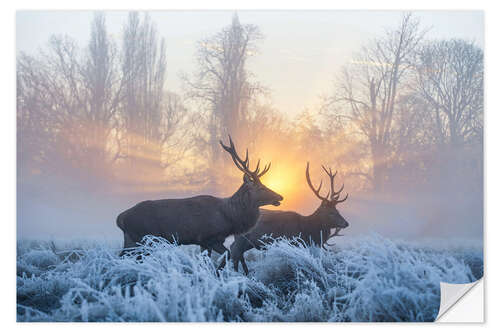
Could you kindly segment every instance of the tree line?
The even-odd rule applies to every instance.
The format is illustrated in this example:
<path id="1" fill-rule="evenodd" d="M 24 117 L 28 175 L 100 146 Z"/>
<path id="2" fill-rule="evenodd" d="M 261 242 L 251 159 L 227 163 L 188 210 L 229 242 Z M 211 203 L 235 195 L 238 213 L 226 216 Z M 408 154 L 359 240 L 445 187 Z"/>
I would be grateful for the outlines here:
<path id="1" fill-rule="evenodd" d="M 53 36 L 45 49 L 34 55 L 19 53 L 17 59 L 17 93 L 18 177 L 21 182 L 45 181 L 57 174 L 73 181 L 78 180 L 92 187 L 126 183 L 141 191 L 156 184 L 189 188 L 217 188 L 226 181 L 226 173 L 220 171 L 230 164 L 221 151 L 218 141 L 229 134 L 244 148 L 257 152 L 266 151 L 282 163 L 294 163 L 307 157 L 334 166 L 352 190 L 378 193 L 416 190 L 462 183 L 461 193 L 482 192 L 483 98 L 483 51 L 472 42 L 459 39 L 431 40 L 414 15 L 405 13 L 397 26 L 364 45 L 343 68 L 322 100 L 319 110 L 306 110 L 292 119 L 269 102 L 270 92 L 249 69 L 248 61 L 258 53 L 259 42 L 265 37 L 256 25 L 241 23 L 236 13 L 230 24 L 219 32 L 197 42 L 196 72 L 182 76 L 184 91 L 175 93 L 167 89 L 168 50 L 165 41 L 148 15 L 131 12 L 123 27 L 120 41 L 112 38 L 106 28 L 105 16 L 98 12 L 92 20 L 89 44 L 82 48 L 68 36 Z"/>

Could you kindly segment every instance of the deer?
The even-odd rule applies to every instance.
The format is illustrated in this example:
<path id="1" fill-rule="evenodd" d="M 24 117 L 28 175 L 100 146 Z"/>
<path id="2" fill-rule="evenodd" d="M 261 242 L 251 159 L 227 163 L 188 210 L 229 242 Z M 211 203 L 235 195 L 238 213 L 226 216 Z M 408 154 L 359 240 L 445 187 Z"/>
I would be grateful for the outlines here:
<path id="1" fill-rule="evenodd" d="M 218 141 L 222 147 L 231 157 L 235 165 L 243 174 L 243 182 L 236 192 L 230 197 L 222 198 L 206 195 L 201 195 L 188 198 L 174 199 L 151 200 L 143 201 L 118 215 L 116 222 L 117 226 L 123 231 L 124 239 L 124 248 L 120 255 L 124 255 L 139 244 L 145 235 L 150 235 L 160 237 L 180 245 L 194 244 L 206 249 L 215 251 L 220 254 L 226 254 L 225 258 L 218 267 L 217 272 L 225 266 L 226 262 L 230 257 L 230 251 L 223 244 L 228 235 L 236 235 L 247 232 L 257 223 L 261 206 L 270 205 L 279 206 L 284 197 L 265 186 L 259 179 L 270 170 L 271 163 L 265 165 L 264 169 L 260 171 L 260 158 L 257 164 L 255 170 L 251 172 L 247 149 L 244 161 L 237 153 L 230 135 L 228 147 L 222 141 Z"/>
<path id="2" fill-rule="evenodd" d="M 348 194 L 342 199 L 339 199 L 341 193 L 344 188 L 344 184 L 337 192 L 334 188 L 334 179 L 338 172 L 332 173 L 331 168 L 322 167 L 330 179 L 330 190 L 326 196 L 321 196 L 320 191 L 323 183 L 321 181 L 317 189 L 314 187 L 311 181 L 309 173 L 309 162 L 307 162 L 306 171 L 306 179 L 310 188 L 315 195 L 321 202 L 318 208 L 309 216 L 304 216 L 296 212 L 292 211 L 271 210 L 261 209 L 261 213 L 258 221 L 255 227 L 245 234 L 236 235 L 235 239 L 230 248 L 235 271 L 238 271 L 238 267 L 240 262 L 246 275 L 248 275 L 249 271 L 244 258 L 244 252 L 253 248 L 260 250 L 267 244 L 280 237 L 287 238 L 299 237 L 308 244 L 325 246 L 332 237 L 338 236 L 341 229 L 347 228 L 349 224 L 339 212 L 337 209 L 337 205 L 347 200 Z M 331 229 L 335 229 L 334 233 L 330 235 Z"/>

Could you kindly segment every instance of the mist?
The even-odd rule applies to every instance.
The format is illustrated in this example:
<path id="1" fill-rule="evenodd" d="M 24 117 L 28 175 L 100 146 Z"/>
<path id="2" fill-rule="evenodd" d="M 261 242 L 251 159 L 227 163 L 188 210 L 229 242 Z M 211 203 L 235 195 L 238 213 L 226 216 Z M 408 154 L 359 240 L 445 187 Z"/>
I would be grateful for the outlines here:
<path id="1" fill-rule="evenodd" d="M 464 198 L 457 194 L 464 190 L 462 186 L 454 188 L 447 188 L 445 192 L 440 188 L 434 188 L 429 191 L 381 196 L 374 193 L 350 192 L 350 198 L 338 209 L 351 225 L 341 233 L 346 237 L 374 233 L 384 236 L 414 240 L 433 238 L 443 238 L 472 239 L 482 241 L 483 233 L 483 208 L 482 193 L 464 192 L 470 197 Z M 218 191 L 207 187 L 194 191 L 182 191 L 138 192 L 131 195 L 88 189 L 82 186 L 71 187 L 52 183 L 36 189 L 32 186 L 18 186 L 17 230 L 18 238 L 37 239 L 80 239 L 85 238 L 111 240 L 122 240 L 122 234 L 115 224 L 117 215 L 141 201 L 168 198 L 179 198 L 205 194 L 220 196 L 230 196 L 230 190 Z M 312 214 L 320 203 L 307 188 L 303 187 L 303 196 L 299 196 L 290 204 L 286 198 L 279 209 L 296 211 L 304 215 Z M 232 189 L 236 190 L 239 184 L 235 182 Z M 275 207 L 263 207 L 268 210 Z"/>
<path id="2" fill-rule="evenodd" d="M 115 223 L 118 214 L 144 200 L 189 197 L 204 194 L 227 198 L 238 189 L 244 177 L 218 143 L 231 135 L 241 156 L 248 149 L 251 168 L 271 162 L 271 169 L 262 179 L 262 183 L 285 197 L 281 206 L 264 208 L 296 211 L 305 215 L 312 214 L 321 203 L 308 186 L 305 177 L 306 162 L 310 162 L 312 182 L 317 186 L 323 181 L 322 193 L 326 194 L 328 179 L 321 166 L 336 170 L 335 189 L 342 187 L 350 197 L 337 208 L 351 226 L 342 232 L 345 237 L 375 233 L 388 237 L 420 240 L 434 238 L 483 240 L 483 50 L 473 42 L 458 38 L 432 38 L 416 14 L 401 13 L 400 20 L 389 23 L 386 30 L 376 27 L 377 35 L 366 39 L 341 66 L 325 63 L 325 71 L 335 72 L 334 79 L 325 78 L 329 83 L 326 91 L 317 91 L 315 103 L 297 113 L 273 102 L 273 96 L 281 86 L 267 86 L 260 81 L 266 68 L 251 66 L 279 56 L 260 46 L 274 42 L 264 29 L 250 21 L 243 21 L 236 12 L 223 28 L 188 42 L 197 46 L 189 56 L 192 71 L 179 74 L 181 68 L 170 67 L 167 33 L 158 28 L 156 21 L 146 14 L 132 13 L 123 18 L 120 37 L 110 36 L 105 13 L 96 13 L 90 24 L 88 44 L 79 42 L 71 36 L 53 35 L 39 51 L 17 52 L 17 235 L 19 239 L 98 239 L 121 240 L 122 235 Z M 168 76 L 177 76 L 180 84 L 169 85 Z M 405 39 L 404 46 L 394 42 Z M 348 52 L 338 44 L 339 52 Z M 292 66 L 282 71 L 295 71 Z"/>

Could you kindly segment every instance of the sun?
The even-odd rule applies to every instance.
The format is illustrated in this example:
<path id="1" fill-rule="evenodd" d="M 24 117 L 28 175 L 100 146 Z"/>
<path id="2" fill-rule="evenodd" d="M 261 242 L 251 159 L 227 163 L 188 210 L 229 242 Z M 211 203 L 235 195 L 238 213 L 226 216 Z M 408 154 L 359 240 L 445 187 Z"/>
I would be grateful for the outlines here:
<path id="1" fill-rule="evenodd" d="M 267 177 L 264 181 L 267 187 L 271 189 L 276 192 L 283 192 L 287 189 L 287 185 L 286 181 L 283 177 L 275 176 L 273 177 Z"/>
<path id="2" fill-rule="evenodd" d="M 262 179 L 263 184 L 272 190 L 278 193 L 284 197 L 284 199 L 280 208 L 287 207 L 292 203 L 297 196 L 298 192 L 297 183 L 298 176 L 296 174 L 293 169 L 280 168 L 279 172 L 276 171 L 272 173 L 266 174 Z"/>

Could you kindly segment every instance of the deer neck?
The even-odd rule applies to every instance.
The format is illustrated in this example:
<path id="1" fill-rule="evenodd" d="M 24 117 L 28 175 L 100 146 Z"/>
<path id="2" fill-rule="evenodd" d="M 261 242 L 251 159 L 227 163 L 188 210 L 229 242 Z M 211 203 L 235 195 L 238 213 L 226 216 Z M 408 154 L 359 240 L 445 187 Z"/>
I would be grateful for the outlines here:
<path id="1" fill-rule="evenodd" d="M 256 202 L 252 201 L 248 190 L 243 184 L 233 195 L 225 200 L 224 213 L 228 219 L 230 219 L 232 223 L 234 233 L 237 234 L 244 233 L 253 227 L 256 223 L 259 216 L 259 208 Z"/>
<path id="2" fill-rule="evenodd" d="M 318 233 L 322 231 L 323 235 L 328 235 L 330 231 L 330 227 L 327 227 L 328 223 L 329 222 L 325 220 L 325 218 L 319 211 L 319 206 L 318 209 L 310 215 L 309 216 L 305 216 L 304 219 L 306 221 L 305 226 L 311 233 Z"/>
<path id="3" fill-rule="evenodd" d="M 307 221 L 308 222 L 312 224 L 320 222 L 322 219 L 322 217 L 320 213 L 320 207 L 318 207 L 312 214 L 304 217 Z"/>

